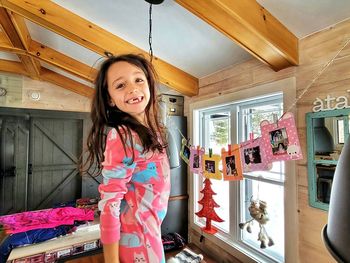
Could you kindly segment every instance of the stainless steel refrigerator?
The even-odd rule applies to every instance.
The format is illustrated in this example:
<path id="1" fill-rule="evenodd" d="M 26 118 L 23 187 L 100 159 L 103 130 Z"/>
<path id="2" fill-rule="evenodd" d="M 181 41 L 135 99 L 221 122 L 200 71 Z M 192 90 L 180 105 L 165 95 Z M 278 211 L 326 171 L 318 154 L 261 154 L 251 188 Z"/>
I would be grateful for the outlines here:
<path id="1" fill-rule="evenodd" d="M 187 164 L 178 156 L 181 149 L 182 136 L 187 136 L 187 118 L 183 116 L 168 116 L 165 123 L 168 131 L 168 153 L 171 171 L 171 190 L 167 214 L 162 224 L 162 235 L 169 233 L 177 232 L 178 233 L 187 240 L 188 232 L 188 203 L 187 180 Z"/>

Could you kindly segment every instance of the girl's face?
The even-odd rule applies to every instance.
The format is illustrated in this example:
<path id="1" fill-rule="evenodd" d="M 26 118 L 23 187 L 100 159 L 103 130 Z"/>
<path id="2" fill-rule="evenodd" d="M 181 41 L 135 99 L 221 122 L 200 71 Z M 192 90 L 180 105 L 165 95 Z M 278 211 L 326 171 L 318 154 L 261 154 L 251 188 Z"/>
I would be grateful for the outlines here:
<path id="1" fill-rule="evenodd" d="M 145 124 L 145 109 L 150 99 L 150 93 L 148 84 L 147 79 L 144 73 L 141 69 L 134 65 L 124 61 L 120 61 L 115 63 L 111 65 L 107 72 L 107 78 L 108 92 L 110 96 L 110 106 L 117 106 L 119 110 L 129 114 L 135 118 L 142 123 Z"/>

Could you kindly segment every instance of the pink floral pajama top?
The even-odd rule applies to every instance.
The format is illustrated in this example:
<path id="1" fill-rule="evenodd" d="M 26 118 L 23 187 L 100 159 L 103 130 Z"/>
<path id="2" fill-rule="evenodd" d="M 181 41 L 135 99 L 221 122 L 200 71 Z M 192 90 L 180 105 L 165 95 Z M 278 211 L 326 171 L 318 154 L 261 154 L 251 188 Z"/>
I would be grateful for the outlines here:
<path id="1" fill-rule="evenodd" d="M 130 165 L 130 161 L 132 157 L 130 143 L 127 143 L 127 157 L 125 154 L 120 137 L 116 130 L 112 129 L 108 134 L 105 148 L 102 174 L 103 180 L 99 187 L 99 191 L 101 195 L 101 201 L 99 201 L 101 238 L 102 244 L 109 244 L 119 241 L 119 255 L 121 263 L 140 262 L 147 262 L 152 263 L 165 262 L 164 252 L 161 239 L 161 224 L 166 214 L 170 189 L 170 170 L 168 160 L 166 153 L 153 152 L 142 154 L 142 147 L 139 138 L 135 132 L 132 132 L 134 145 L 134 162 Z"/>

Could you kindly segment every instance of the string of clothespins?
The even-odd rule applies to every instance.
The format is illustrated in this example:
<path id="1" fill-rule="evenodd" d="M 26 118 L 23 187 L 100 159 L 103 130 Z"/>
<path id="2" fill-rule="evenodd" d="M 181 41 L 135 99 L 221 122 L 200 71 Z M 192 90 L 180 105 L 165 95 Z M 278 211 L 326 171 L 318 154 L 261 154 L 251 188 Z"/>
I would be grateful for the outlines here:
<path id="1" fill-rule="evenodd" d="M 273 114 L 274 124 L 275 122 L 278 127 L 278 123 L 284 116 L 284 115 L 295 107 L 297 103 L 306 93 L 313 85 L 319 78 L 324 72 L 334 61 L 350 42 L 350 38 L 348 38 L 342 46 L 336 53 L 322 68 L 315 76 L 312 80 L 303 90 L 300 94 L 282 115 L 278 118 L 276 114 Z M 182 138 L 189 142 L 189 138 L 184 136 L 181 131 L 177 126 L 176 124 L 172 122 L 172 120 L 168 117 L 172 116 L 166 111 L 166 108 L 162 109 L 166 112 L 166 116 L 168 120 L 170 120 L 171 124 L 170 125 L 178 131 Z M 254 134 L 250 133 L 250 140 L 253 141 L 258 139 L 261 137 L 253 138 Z"/>

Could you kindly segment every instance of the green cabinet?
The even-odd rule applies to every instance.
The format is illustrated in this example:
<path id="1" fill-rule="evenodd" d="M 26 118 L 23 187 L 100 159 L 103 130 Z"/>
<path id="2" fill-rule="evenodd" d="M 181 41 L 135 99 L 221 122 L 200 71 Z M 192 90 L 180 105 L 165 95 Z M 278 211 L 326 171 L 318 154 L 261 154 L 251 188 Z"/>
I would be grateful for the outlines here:
<path id="1" fill-rule="evenodd" d="M 330 196 L 335 169 L 343 146 L 346 139 L 349 134 L 349 119 L 350 109 L 337 109 L 339 110 L 334 110 L 306 113 L 307 133 L 308 167 L 308 182 L 309 202 L 310 206 L 324 210 L 328 210 Z"/>

